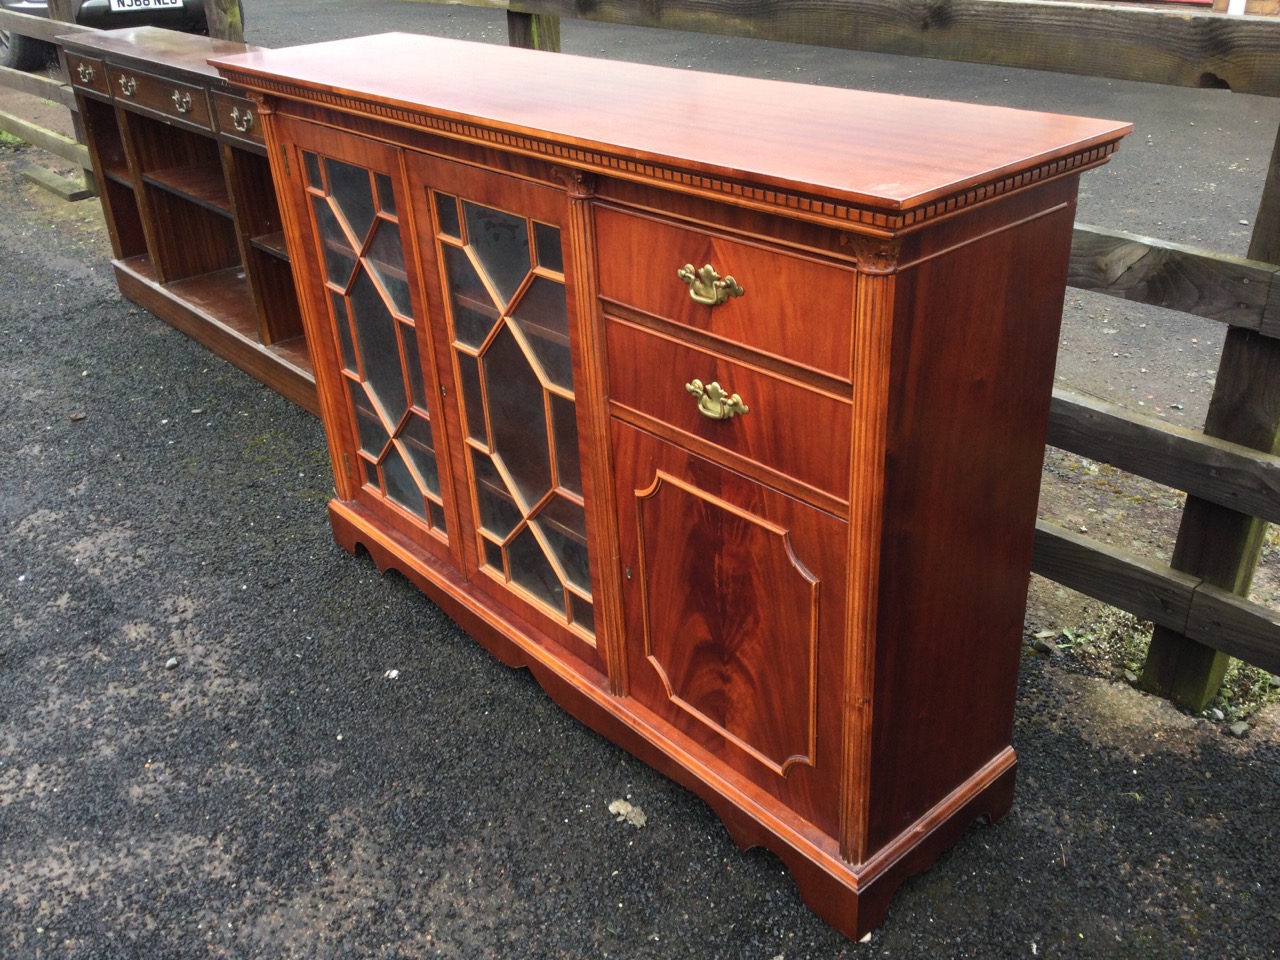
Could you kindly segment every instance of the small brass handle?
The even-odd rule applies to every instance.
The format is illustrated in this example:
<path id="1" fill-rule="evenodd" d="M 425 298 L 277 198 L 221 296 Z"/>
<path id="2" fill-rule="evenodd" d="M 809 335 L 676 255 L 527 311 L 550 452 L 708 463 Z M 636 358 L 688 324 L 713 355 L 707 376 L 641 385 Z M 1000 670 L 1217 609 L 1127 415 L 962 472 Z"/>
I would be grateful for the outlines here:
<path id="1" fill-rule="evenodd" d="M 81 82 L 87 84 L 93 81 L 94 75 L 94 69 L 90 66 L 83 62 L 80 62 L 77 67 L 77 73 Z"/>
<path id="2" fill-rule="evenodd" d="M 697 303 L 709 306 L 716 306 L 725 302 L 730 297 L 741 297 L 745 291 L 731 276 L 721 278 L 712 265 L 708 264 L 696 270 L 690 262 L 677 271 L 678 278 L 688 285 L 691 298 Z"/>
<path id="3" fill-rule="evenodd" d="M 248 132 L 253 126 L 254 122 L 254 116 L 251 110 L 246 109 L 242 114 L 238 107 L 233 107 L 229 115 L 234 128 L 239 132 L 244 133 Z"/>
<path id="4" fill-rule="evenodd" d="M 736 415 L 749 413 L 749 408 L 737 393 L 730 394 L 714 381 L 704 386 L 700 380 L 695 379 L 686 384 L 686 390 L 698 399 L 698 409 L 706 417 L 718 420 L 727 420 Z"/>
<path id="5" fill-rule="evenodd" d="M 119 84 L 121 92 L 124 96 L 132 97 L 136 93 L 137 87 L 137 81 L 135 77 L 123 75 L 119 79 Z"/>
<path id="6" fill-rule="evenodd" d="M 175 90 L 172 96 L 172 100 L 179 113 L 187 113 L 191 111 L 192 107 L 192 98 L 190 93 Z"/>

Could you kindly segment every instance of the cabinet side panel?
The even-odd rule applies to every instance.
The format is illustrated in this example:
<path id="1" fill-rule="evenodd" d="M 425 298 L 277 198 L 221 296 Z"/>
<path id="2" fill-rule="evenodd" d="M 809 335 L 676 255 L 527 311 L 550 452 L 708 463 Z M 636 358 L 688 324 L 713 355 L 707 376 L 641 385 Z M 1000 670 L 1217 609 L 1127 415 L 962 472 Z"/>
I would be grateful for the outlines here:
<path id="1" fill-rule="evenodd" d="M 869 851 L 880 848 L 957 789 L 963 795 L 967 780 L 1010 744 L 1032 541 L 1074 210 L 1074 196 L 1063 202 L 1047 195 L 1046 213 L 914 265 L 899 276 L 895 302 L 875 672 Z"/>

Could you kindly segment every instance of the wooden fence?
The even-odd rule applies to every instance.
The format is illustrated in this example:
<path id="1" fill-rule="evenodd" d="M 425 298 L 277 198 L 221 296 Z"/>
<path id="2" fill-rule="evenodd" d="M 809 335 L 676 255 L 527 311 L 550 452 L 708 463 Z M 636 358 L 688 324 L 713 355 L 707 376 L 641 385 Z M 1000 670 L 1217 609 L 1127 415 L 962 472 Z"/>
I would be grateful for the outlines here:
<path id="1" fill-rule="evenodd" d="M 59 56 L 57 77 L 0 67 L 0 86 L 62 105 L 70 111 L 77 137 L 73 139 L 0 109 L 0 132 L 8 133 L 53 155 L 77 164 L 84 172 L 86 190 L 75 185 L 45 171 L 47 175 L 33 177 L 37 182 L 67 198 L 77 198 L 95 193 L 89 153 L 85 147 L 74 95 L 67 79 L 65 64 Z M 73 23 L 70 0 L 49 0 L 50 18 L 37 17 L 0 9 L 0 29 L 13 34 L 52 43 L 56 37 L 91 29 Z M 237 0 L 204 0 L 211 35 L 226 39 L 241 40 L 244 34 Z"/>
<path id="2" fill-rule="evenodd" d="M 1042 520 L 1038 523 L 1033 569 L 1039 574 L 1156 624 L 1140 685 L 1199 711 L 1216 695 L 1230 655 L 1280 674 L 1280 614 L 1246 599 L 1268 522 L 1280 522 L 1280 205 L 1280 143 L 1277 139 L 1247 259 L 1077 223 L 1072 250 L 1070 285 L 1110 296 L 1178 310 L 1228 325 L 1204 432 L 1185 430 L 1061 388 L 1054 393 L 1049 444 L 1188 493 L 1171 563 L 1144 558 Z M 476 0 L 475 5 L 506 8 L 511 44 L 558 50 L 560 16 L 653 27 L 1186 86 L 1280 96 L 1280 21 L 1269 17 L 1221 15 L 1198 8 L 1154 9 L 1031 0 L 816 0 L 798 5 L 752 0 Z"/>
<path id="3" fill-rule="evenodd" d="M 86 184 L 92 189 L 91 163 L 87 149 L 81 141 L 37 125 L 8 111 L 0 110 L 0 131 L 13 135 L 53 155 L 74 163 L 86 172 Z M 59 104 L 70 110 L 75 119 L 75 99 L 63 69 L 57 79 L 44 74 L 24 72 L 0 66 L 0 86 Z M 58 36 L 85 29 L 66 22 L 0 10 L 0 29 L 18 35 L 51 42 Z M 51 176 L 41 181 L 64 196 L 75 195 L 76 185 L 60 184 Z"/>
<path id="4" fill-rule="evenodd" d="M 1143 558 L 1042 520 L 1038 523 L 1034 570 L 1048 578 L 1156 624 L 1142 686 L 1199 710 L 1217 693 L 1228 654 L 1280 674 L 1280 614 L 1245 599 L 1268 521 L 1280 523 L 1280 183 L 1280 144 L 1277 139 L 1247 259 L 1082 224 L 1076 226 L 1070 281 L 1073 286 L 1118 298 L 1171 308 L 1226 324 L 1228 329 L 1203 433 L 1182 429 L 1067 390 L 1055 390 L 1049 438 L 1051 445 L 1188 493 L 1172 563 Z M 470 0 L 472 5 L 506 9 L 512 44 L 558 50 L 560 17 L 658 27 L 1195 87 L 1227 87 L 1236 91 L 1280 97 L 1280 22 L 1273 18 L 1031 0 L 816 0 L 793 4 L 756 0 Z M 5 70 L 0 77 L 6 84 L 74 106 L 65 85 Z M 39 38 L 69 31 L 69 24 L 22 24 Z M 0 127 L 44 146 L 0 114 Z M 0 28 L 13 29 L 14 14 L 0 14 Z M 233 0 L 206 0 L 225 11 Z"/>

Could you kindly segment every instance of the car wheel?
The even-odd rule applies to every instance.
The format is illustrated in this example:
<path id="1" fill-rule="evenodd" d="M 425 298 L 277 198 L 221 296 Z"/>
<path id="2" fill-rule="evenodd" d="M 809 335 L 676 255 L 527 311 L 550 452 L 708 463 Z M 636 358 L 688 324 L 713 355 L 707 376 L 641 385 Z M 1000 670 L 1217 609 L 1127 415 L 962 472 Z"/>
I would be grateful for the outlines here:
<path id="1" fill-rule="evenodd" d="M 53 56 L 54 49 L 52 45 L 39 40 L 0 30 L 0 66 L 29 71 L 37 69 L 47 64 Z"/>

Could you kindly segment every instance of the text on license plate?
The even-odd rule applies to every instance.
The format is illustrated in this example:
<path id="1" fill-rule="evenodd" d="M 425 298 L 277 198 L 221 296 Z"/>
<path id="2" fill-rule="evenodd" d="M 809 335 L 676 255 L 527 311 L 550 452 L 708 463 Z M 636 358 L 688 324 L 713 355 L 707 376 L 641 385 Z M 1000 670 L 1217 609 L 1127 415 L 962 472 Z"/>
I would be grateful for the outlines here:
<path id="1" fill-rule="evenodd" d="M 177 8 L 182 6 L 184 0 L 109 0 L 109 9 L 114 12 L 122 12 L 166 8 Z"/>

